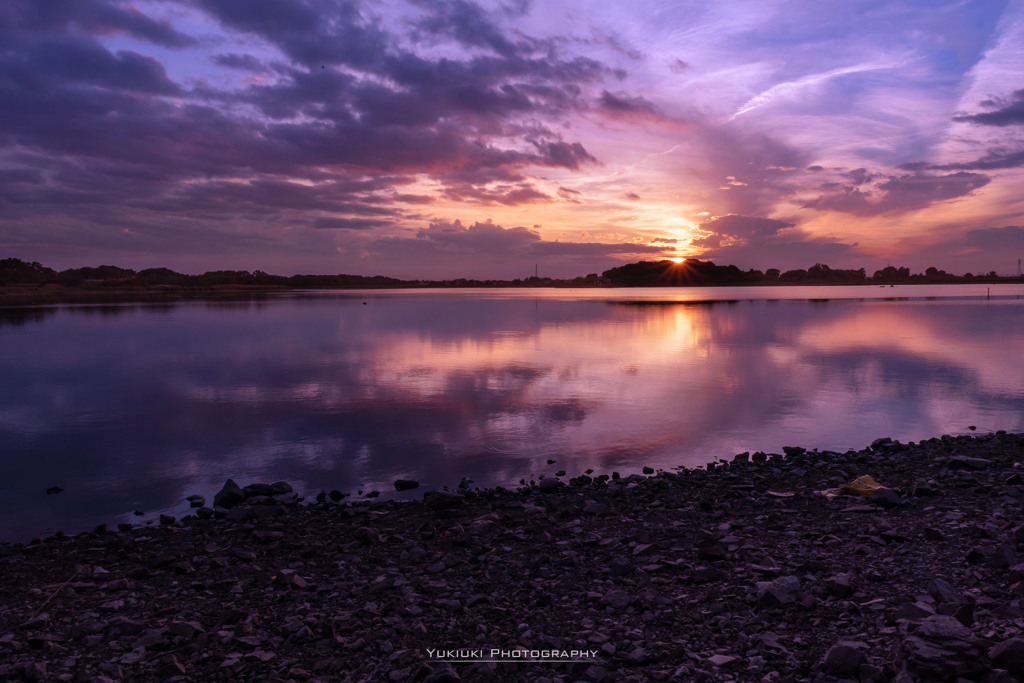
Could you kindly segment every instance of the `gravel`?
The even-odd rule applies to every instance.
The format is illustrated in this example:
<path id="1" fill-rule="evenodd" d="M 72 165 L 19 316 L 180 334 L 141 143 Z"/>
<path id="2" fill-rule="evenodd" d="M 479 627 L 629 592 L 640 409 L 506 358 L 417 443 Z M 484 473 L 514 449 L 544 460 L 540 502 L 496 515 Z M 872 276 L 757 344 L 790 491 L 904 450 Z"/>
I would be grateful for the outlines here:
<path id="1" fill-rule="evenodd" d="M 1024 672 L 1024 435 L 999 432 L 902 444 L 883 437 L 864 450 L 836 454 L 789 446 L 783 454 L 747 453 L 712 467 L 609 478 L 551 476 L 517 490 L 459 488 L 458 492 L 426 491 L 423 502 L 357 500 L 334 491 L 306 504 L 286 483 L 226 485 L 215 506 L 157 525 L 120 527 L 0 547 L 0 679 L 51 681 L 621 681 L 1021 681 Z M 825 495 L 865 474 L 888 488 L 869 497 Z"/>

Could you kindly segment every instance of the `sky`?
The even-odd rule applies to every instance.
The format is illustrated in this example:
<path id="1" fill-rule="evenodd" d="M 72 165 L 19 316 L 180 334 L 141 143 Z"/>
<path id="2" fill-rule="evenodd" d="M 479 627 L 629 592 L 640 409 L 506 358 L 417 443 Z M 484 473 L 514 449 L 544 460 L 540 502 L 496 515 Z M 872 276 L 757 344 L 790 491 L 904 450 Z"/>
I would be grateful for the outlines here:
<path id="1" fill-rule="evenodd" d="M 406 0 L 5 0 L 0 6 L 0 258 L 15 257 L 60 269 L 104 264 L 195 273 L 219 269 L 261 270 L 275 274 L 344 273 L 430 279 L 581 276 L 638 260 L 697 258 L 746 269 L 803 268 L 822 262 L 834 268 L 935 267 L 952 272 L 1016 274 L 1024 245 L 1024 0 L 732 0 L 536 1 Z"/>

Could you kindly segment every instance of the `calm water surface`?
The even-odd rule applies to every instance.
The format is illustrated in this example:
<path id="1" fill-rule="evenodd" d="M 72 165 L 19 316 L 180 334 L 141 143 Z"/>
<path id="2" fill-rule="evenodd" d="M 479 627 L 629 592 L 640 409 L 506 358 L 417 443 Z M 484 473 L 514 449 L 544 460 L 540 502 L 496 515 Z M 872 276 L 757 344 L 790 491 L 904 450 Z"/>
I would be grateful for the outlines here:
<path id="1" fill-rule="evenodd" d="M 880 435 L 907 441 L 977 429 L 1024 431 L 1024 286 L 975 286 L 578 290 L 442 290 L 306 293 L 257 302 L 0 309 L 0 540 L 24 540 L 61 529 L 72 533 L 105 522 L 152 520 L 160 513 L 185 514 L 187 494 L 213 495 L 229 476 L 239 482 L 287 480 L 306 496 L 334 488 L 349 492 L 379 490 L 392 497 L 394 478 L 417 478 L 425 488 L 456 485 L 466 475 L 482 486 L 509 485 L 558 470 L 632 473 L 643 467 L 697 466 L 747 450 L 781 451 L 783 444 L 838 450 L 862 447 Z M 66 492 L 48 497 L 44 490 L 56 484 Z"/>

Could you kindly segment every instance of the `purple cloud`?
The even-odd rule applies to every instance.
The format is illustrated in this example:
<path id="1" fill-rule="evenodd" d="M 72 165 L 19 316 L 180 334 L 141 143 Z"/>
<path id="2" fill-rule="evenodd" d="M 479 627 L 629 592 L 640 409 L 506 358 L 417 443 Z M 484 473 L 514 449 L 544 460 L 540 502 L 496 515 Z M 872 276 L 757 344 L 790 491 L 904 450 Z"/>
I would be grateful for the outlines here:
<path id="1" fill-rule="evenodd" d="M 981 125 L 1001 127 L 1015 125 L 1024 125 L 1024 89 L 1013 91 L 1010 97 L 987 101 L 982 103 L 995 108 L 991 111 L 969 115 L 965 114 L 953 117 L 955 121 L 972 123 Z"/>
<path id="2" fill-rule="evenodd" d="M 152 19 L 131 5 L 125 6 L 94 0 L 87 0 L 56 2 L 38 2 L 34 0 L 7 0 L 0 12 L 1 25 L 36 32 L 66 33 L 73 27 L 93 35 L 123 34 L 169 48 L 182 48 L 194 45 L 198 42 L 192 37 L 179 32 L 166 22 Z M 0 34 L 6 32 L 0 27 Z"/>
<path id="3" fill-rule="evenodd" d="M 613 116 L 632 116 L 637 115 L 658 116 L 658 111 L 654 104 L 642 97 L 619 93 L 614 94 L 604 89 L 598 101 L 598 105 L 601 110 Z"/>
<path id="4" fill-rule="evenodd" d="M 1024 227 L 1018 226 L 1007 226 L 1000 228 L 989 228 L 970 230 L 965 237 L 965 243 L 970 247 L 986 250 L 1011 252 L 1020 254 L 1024 247 Z"/>
<path id="5" fill-rule="evenodd" d="M 870 216 L 888 213 L 898 213 L 924 208 L 935 203 L 963 197 L 988 184 L 991 180 L 988 176 L 976 173 L 960 172 L 940 176 L 918 173 L 888 176 L 885 180 L 865 189 L 861 189 L 868 181 L 867 175 L 856 172 L 858 182 L 849 185 L 831 184 L 824 186 L 825 192 L 818 197 L 805 203 L 804 208 L 836 211 L 861 216 Z"/>
<path id="6" fill-rule="evenodd" d="M 707 234 L 691 241 L 694 246 L 705 250 L 700 258 L 709 258 L 719 263 L 734 264 L 744 268 L 765 268 L 767 263 L 774 267 L 790 269 L 807 266 L 816 262 L 827 262 L 831 259 L 831 265 L 848 262 L 857 243 L 849 244 L 829 239 L 813 238 L 798 230 L 793 223 L 773 219 L 735 215 L 726 215 L 700 224 L 700 230 Z"/>

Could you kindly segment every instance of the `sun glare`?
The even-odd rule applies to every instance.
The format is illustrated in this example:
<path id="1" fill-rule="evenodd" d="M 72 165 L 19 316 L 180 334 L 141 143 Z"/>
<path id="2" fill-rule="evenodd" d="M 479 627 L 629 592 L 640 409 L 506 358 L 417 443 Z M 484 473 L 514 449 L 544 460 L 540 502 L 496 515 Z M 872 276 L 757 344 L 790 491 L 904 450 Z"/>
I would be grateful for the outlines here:
<path id="1" fill-rule="evenodd" d="M 685 259 L 682 257 L 672 257 L 668 259 L 676 263 L 682 263 Z"/>

